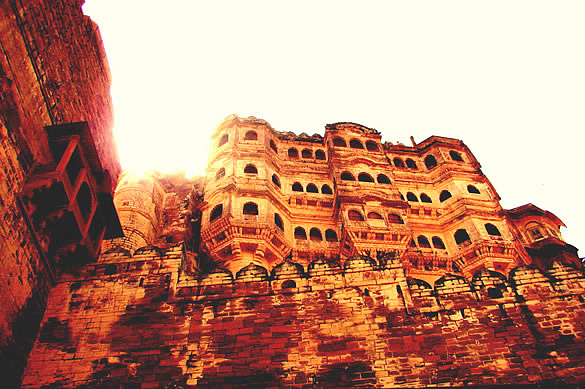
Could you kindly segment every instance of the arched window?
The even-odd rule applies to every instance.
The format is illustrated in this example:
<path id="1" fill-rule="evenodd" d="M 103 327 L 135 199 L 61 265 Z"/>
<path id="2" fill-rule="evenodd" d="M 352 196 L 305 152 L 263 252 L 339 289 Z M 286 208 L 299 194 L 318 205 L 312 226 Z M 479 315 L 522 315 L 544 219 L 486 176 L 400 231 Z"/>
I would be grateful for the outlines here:
<path id="1" fill-rule="evenodd" d="M 418 202 L 418 198 L 417 197 L 414 193 L 410 192 L 408 192 L 407 195 L 407 200 L 413 202 Z"/>
<path id="2" fill-rule="evenodd" d="M 383 174 L 379 174 L 377 177 L 377 182 L 381 184 L 390 184 L 391 182 L 389 178 L 385 175 Z"/>
<path id="3" fill-rule="evenodd" d="M 272 177 L 272 181 L 277 187 L 281 188 L 281 184 L 279 179 L 277 175 L 275 174 L 273 174 Z"/>
<path id="4" fill-rule="evenodd" d="M 288 157 L 292 159 L 298 159 L 298 153 L 297 149 L 293 148 L 289 148 L 288 151 Z"/>
<path id="5" fill-rule="evenodd" d="M 272 140 L 271 139 L 269 144 L 271 149 L 276 153 L 278 152 L 277 147 L 274 141 Z"/>
<path id="6" fill-rule="evenodd" d="M 364 147 L 362 143 L 358 140 L 357 139 L 353 139 L 351 140 L 350 141 L 350 148 L 359 149 L 364 149 Z"/>
<path id="7" fill-rule="evenodd" d="M 444 249 L 446 248 L 441 238 L 437 236 L 433 236 L 435 237 L 432 237 L 432 243 L 434 248 L 439 249 Z"/>
<path id="8" fill-rule="evenodd" d="M 246 133 L 244 139 L 247 140 L 254 141 L 258 139 L 258 136 L 256 132 L 251 130 L 247 132 Z"/>
<path id="9" fill-rule="evenodd" d="M 338 241 L 337 235 L 335 231 L 331 229 L 327 229 L 325 233 L 326 241 L 330 242 L 334 242 Z"/>
<path id="10" fill-rule="evenodd" d="M 318 160 L 326 160 L 326 156 L 323 150 L 318 149 L 318 150 L 315 151 L 315 158 Z"/>
<path id="11" fill-rule="evenodd" d="M 258 215 L 258 205 L 252 202 L 247 202 L 249 203 L 244 204 L 243 209 L 243 214 L 246 215 Z"/>
<path id="12" fill-rule="evenodd" d="M 247 164 L 244 170 L 244 173 L 251 174 L 257 174 L 258 172 L 257 168 L 252 164 Z"/>
<path id="13" fill-rule="evenodd" d="M 490 223 L 486 223 L 488 224 L 485 224 L 485 228 L 488 234 L 492 236 L 501 236 L 501 234 L 497 227 L 494 225 Z"/>
<path id="14" fill-rule="evenodd" d="M 480 194 L 480 192 L 476 187 L 472 185 L 468 185 L 467 187 L 467 191 L 470 193 L 475 194 Z"/>
<path id="15" fill-rule="evenodd" d="M 303 159 L 313 159 L 312 150 L 307 149 L 303 149 L 301 154 Z"/>
<path id="16" fill-rule="evenodd" d="M 430 170 L 431 169 L 437 166 L 437 162 L 436 158 L 432 155 L 428 155 L 425 159 L 424 161 L 426 168 Z"/>
<path id="17" fill-rule="evenodd" d="M 405 201 L 405 199 L 402 193 L 399 193 L 400 197 L 401 200 Z"/>
<path id="18" fill-rule="evenodd" d="M 374 181 L 374 179 L 368 174 L 363 172 L 358 175 L 358 181 L 363 182 L 369 182 L 373 183 Z"/>
<path id="19" fill-rule="evenodd" d="M 343 147 L 347 147 L 347 145 L 344 139 L 342 138 L 337 137 L 333 139 L 333 142 L 334 146 Z"/>
<path id="20" fill-rule="evenodd" d="M 296 288 L 296 282 L 293 280 L 285 280 L 281 285 L 282 289 L 287 289 Z"/>
<path id="21" fill-rule="evenodd" d="M 343 172 L 341 175 L 341 180 L 348 181 L 355 181 L 355 179 L 353 175 L 351 173 L 347 172 Z"/>
<path id="22" fill-rule="evenodd" d="M 369 212 L 367 216 L 369 220 L 383 220 L 382 216 L 379 214 L 375 212 Z"/>
<path id="23" fill-rule="evenodd" d="M 461 156 L 458 152 L 451 150 L 449 153 L 452 160 L 460 162 L 463 162 L 463 160 Z"/>
<path id="24" fill-rule="evenodd" d="M 409 158 L 407 159 L 406 160 L 406 166 L 409 168 L 414 169 L 418 169 L 417 165 L 415 161 Z"/>
<path id="25" fill-rule="evenodd" d="M 431 248 L 431 246 L 428 240 L 425 236 L 421 235 L 420 234 L 417 238 L 417 242 L 419 247 L 424 248 Z"/>
<path id="26" fill-rule="evenodd" d="M 224 168 L 220 168 L 216 174 L 216 180 L 218 180 L 225 176 L 225 170 Z"/>
<path id="27" fill-rule="evenodd" d="M 301 184 L 299 182 L 295 182 L 292 187 L 292 191 L 299 192 L 303 192 L 303 188 Z"/>
<path id="28" fill-rule="evenodd" d="M 440 194 L 440 202 L 443 202 L 452 197 L 451 193 L 449 191 L 445 190 L 443 190 Z"/>
<path id="29" fill-rule="evenodd" d="M 333 194 L 332 189 L 326 184 L 324 184 L 321 189 L 321 193 L 326 194 Z"/>
<path id="30" fill-rule="evenodd" d="M 466 230 L 464 229 L 458 229 L 454 235 L 455 240 L 458 245 L 462 244 L 466 242 L 470 242 L 471 241 L 469 236 Z"/>
<path id="31" fill-rule="evenodd" d="M 421 192 L 420 197 L 421 202 L 426 203 L 432 203 L 432 201 L 430 197 L 426 194 Z"/>
<path id="32" fill-rule="evenodd" d="M 348 216 L 349 220 L 356 221 L 364 221 L 364 219 L 361 213 L 355 210 L 351 210 L 349 211 L 348 212 Z"/>
<path id="33" fill-rule="evenodd" d="M 223 206 L 222 204 L 218 204 L 211 212 L 209 221 L 211 222 L 216 219 L 222 216 L 223 212 Z"/>
<path id="34" fill-rule="evenodd" d="M 315 184 L 309 183 L 306 188 L 306 192 L 313 193 L 318 193 L 318 189 Z"/>
<path id="35" fill-rule="evenodd" d="M 369 151 L 377 151 L 379 150 L 377 144 L 375 142 L 371 141 L 367 141 L 366 144 L 366 149 Z"/>
<path id="36" fill-rule="evenodd" d="M 310 233 L 310 240 L 315 241 L 321 241 L 323 240 L 321 231 L 319 229 L 315 228 L 311 228 Z"/>
<path id="37" fill-rule="evenodd" d="M 229 137 L 228 134 L 224 134 L 220 139 L 218 143 L 218 147 L 220 147 L 228 142 Z"/>
<path id="38" fill-rule="evenodd" d="M 283 221 L 279 214 L 275 213 L 274 216 L 274 222 L 277 227 L 283 231 L 284 231 L 284 226 Z"/>
<path id="39" fill-rule="evenodd" d="M 393 160 L 394 165 L 399 168 L 403 168 L 405 167 L 404 163 L 401 158 L 395 157 Z"/>
<path id="40" fill-rule="evenodd" d="M 400 216 L 396 214 L 388 214 L 388 222 L 394 224 L 404 224 L 404 222 Z"/>
<path id="41" fill-rule="evenodd" d="M 296 227 L 294 231 L 294 235 L 295 239 L 304 240 L 308 239 L 307 238 L 306 232 L 304 228 L 300 227 Z"/>

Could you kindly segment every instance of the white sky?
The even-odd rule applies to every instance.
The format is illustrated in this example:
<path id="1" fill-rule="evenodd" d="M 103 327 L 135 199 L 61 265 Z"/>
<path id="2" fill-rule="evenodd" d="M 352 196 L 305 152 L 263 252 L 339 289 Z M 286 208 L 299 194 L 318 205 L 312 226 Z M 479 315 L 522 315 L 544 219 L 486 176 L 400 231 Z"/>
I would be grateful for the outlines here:
<path id="1" fill-rule="evenodd" d="M 113 77 L 112 91 L 115 113 L 115 135 L 124 169 L 186 170 L 188 175 L 205 173 L 210 133 L 223 118 L 232 113 L 266 119 L 276 130 L 323 134 L 324 124 L 342 121 L 356 122 L 380 130 L 384 140 L 409 144 L 410 134 L 419 142 L 433 134 L 461 139 L 469 146 L 500 195 L 505 209 L 531 202 L 558 215 L 569 228 L 562 231 L 566 241 L 585 250 L 585 212 L 583 206 L 582 144 L 585 125 L 585 1 L 290 1 L 221 1 L 87 0 L 83 10 L 100 25 Z"/>

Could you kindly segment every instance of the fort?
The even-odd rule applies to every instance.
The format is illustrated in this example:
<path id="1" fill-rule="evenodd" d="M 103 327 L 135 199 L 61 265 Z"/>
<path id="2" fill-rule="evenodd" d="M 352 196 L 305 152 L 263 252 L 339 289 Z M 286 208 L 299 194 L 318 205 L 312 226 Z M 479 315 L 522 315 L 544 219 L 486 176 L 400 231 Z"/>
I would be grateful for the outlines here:
<path id="1" fill-rule="evenodd" d="M 384 142 L 378 130 L 347 122 L 326 125 L 323 136 L 276 131 L 268 122 L 254 117 L 227 116 L 211 134 L 212 148 L 205 177 L 186 178 L 179 174 L 121 172 L 113 142 L 109 70 L 97 26 L 81 11 L 81 2 L 11 0 L 0 4 L 0 93 L 0 202 L 1 255 L 0 373 L 7 387 L 101 387 L 122 388 L 255 387 L 412 387 L 476 385 L 579 384 L 585 382 L 585 275 L 576 249 L 561 237 L 562 220 L 530 203 L 507 211 L 473 154 L 461 140 L 436 136 L 407 145 Z"/>

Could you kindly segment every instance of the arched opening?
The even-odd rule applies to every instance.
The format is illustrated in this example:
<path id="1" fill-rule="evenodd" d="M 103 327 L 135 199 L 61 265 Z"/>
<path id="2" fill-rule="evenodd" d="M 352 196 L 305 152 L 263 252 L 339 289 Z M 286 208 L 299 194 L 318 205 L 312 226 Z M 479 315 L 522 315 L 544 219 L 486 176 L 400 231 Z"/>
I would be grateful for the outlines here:
<path id="1" fill-rule="evenodd" d="M 501 234 L 498 228 L 494 225 L 490 223 L 485 224 L 485 226 L 487 233 L 491 236 L 501 236 Z"/>
<path id="2" fill-rule="evenodd" d="M 404 224 L 404 222 L 400 215 L 396 214 L 388 214 L 388 222 L 394 224 Z"/>
<path id="3" fill-rule="evenodd" d="M 346 181 L 355 181 L 355 179 L 353 175 L 351 173 L 347 172 L 343 172 L 341 175 L 341 180 Z"/>
<path id="4" fill-rule="evenodd" d="M 444 249 L 446 248 L 441 238 L 437 236 L 433 236 L 435 237 L 432 237 L 432 243 L 434 248 L 439 249 Z"/>
<path id="5" fill-rule="evenodd" d="M 296 288 L 296 282 L 293 280 L 286 280 L 281 284 L 282 289 L 287 289 Z"/>
<path id="6" fill-rule="evenodd" d="M 440 202 L 443 202 L 452 197 L 451 193 L 449 191 L 445 190 L 443 190 L 440 194 Z"/>
<path id="7" fill-rule="evenodd" d="M 247 131 L 244 138 L 245 140 L 254 141 L 258 139 L 258 136 L 256 132 L 251 130 L 249 131 Z"/>
<path id="8" fill-rule="evenodd" d="M 468 185 L 467 187 L 467 191 L 470 193 L 475 194 L 480 194 L 480 192 L 476 187 L 472 185 Z"/>
<path id="9" fill-rule="evenodd" d="M 244 170 L 244 173 L 249 174 L 257 174 L 258 172 L 257 168 L 252 164 L 247 164 Z"/>
<path id="10" fill-rule="evenodd" d="M 367 216 L 369 220 L 383 220 L 382 216 L 379 214 L 375 212 L 369 212 Z"/>
<path id="11" fill-rule="evenodd" d="M 318 160 L 326 160 L 326 156 L 323 150 L 318 149 L 318 150 L 315 151 L 315 158 Z"/>
<path id="12" fill-rule="evenodd" d="M 218 143 L 218 147 L 220 147 L 228 142 L 229 138 L 228 134 L 224 134 L 220 139 Z"/>
<path id="13" fill-rule="evenodd" d="M 295 182 L 292 186 L 292 191 L 299 192 L 303 192 L 303 188 L 301 184 L 299 182 Z"/>
<path id="14" fill-rule="evenodd" d="M 431 246 L 428 240 L 425 236 L 421 235 L 420 234 L 417 238 L 417 242 L 419 247 L 424 248 L 431 248 Z"/>
<path id="15" fill-rule="evenodd" d="M 306 192 L 313 193 L 318 193 L 318 189 L 315 184 L 309 183 L 306 188 Z"/>
<path id="16" fill-rule="evenodd" d="M 367 141 L 366 144 L 366 148 L 369 152 L 370 151 L 374 152 L 379 150 L 378 147 L 378 146 L 375 142 L 371 141 Z"/>
<path id="17" fill-rule="evenodd" d="M 272 140 L 271 139 L 269 145 L 272 150 L 276 153 L 278 152 L 277 147 L 274 141 Z"/>
<path id="18" fill-rule="evenodd" d="M 347 147 L 347 145 L 344 139 L 337 137 L 333 139 L 333 145 L 339 147 Z"/>
<path id="19" fill-rule="evenodd" d="M 297 149 L 293 148 L 289 148 L 288 151 L 288 157 L 292 159 L 298 159 L 298 153 Z"/>
<path id="20" fill-rule="evenodd" d="M 311 228 L 310 233 L 310 240 L 315 241 L 321 241 L 323 240 L 322 235 L 320 230 L 316 228 Z"/>
<path id="21" fill-rule="evenodd" d="M 361 213 L 355 210 L 351 210 L 349 211 L 348 212 L 348 216 L 349 220 L 356 221 L 364 221 L 364 219 Z"/>
<path id="22" fill-rule="evenodd" d="M 491 299 L 496 299 L 504 297 L 503 294 L 503 292 L 498 288 L 493 287 L 489 287 L 487 290 L 488 297 L 493 298 Z"/>
<path id="23" fill-rule="evenodd" d="M 407 167 L 413 169 L 418 169 L 417 165 L 415 161 L 409 158 L 405 160 Z"/>
<path id="24" fill-rule="evenodd" d="M 463 160 L 461 156 L 458 152 L 451 150 L 449 153 L 452 160 L 460 162 L 463 162 Z"/>
<path id="25" fill-rule="evenodd" d="M 305 229 L 301 227 L 296 227 L 294 231 L 294 235 L 295 239 L 302 240 L 307 240 L 307 237 Z"/>
<path id="26" fill-rule="evenodd" d="M 321 189 L 321 193 L 326 194 L 333 194 L 331 187 L 326 184 L 324 184 Z"/>
<path id="27" fill-rule="evenodd" d="M 377 177 L 377 182 L 381 184 L 391 184 L 391 182 L 389 178 L 384 174 L 379 174 Z"/>
<path id="28" fill-rule="evenodd" d="M 463 244 L 467 242 L 471 242 L 470 238 L 466 230 L 464 229 L 458 229 L 454 235 L 455 241 L 458 245 L 459 245 Z"/>
<path id="29" fill-rule="evenodd" d="M 430 197 L 426 194 L 421 192 L 420 197 L 421 202 L 426 203 L 432 203 L 432 201 Z"/>
<path id="30" fill-rule="evenodd" d="M 358 181 L 363 182 L 368 182 L 373 183 L 374 181 L 373 177 L 366 173 L 363 172 L 358 175 Z"/>
<path id="31" fill-rule="evenodd" d="M 252 202 L 247 202 L 249 203 L 244 204 L 243 209 L 243 214 L 246 215 L 258 215 L 258 208 L 257 204 Z"/>
<path id="32" fill-rule="evenodd" d="M 279 179 L 277 175 L 275 174 L 272 175 L 272 180 L 273 184 L 280 188 L 281 188 L 281 184 Z"/>
<path id="33" fill-rule="evenodd" d="M 407 200 L 413 202 L 418 202 L 418 198 L 417 197 L 414 193 L 410 192 L 408 192 L 406 198 L 407 196 Z"/>
<path id="34" fill-rule="evenodd" d="M 215 178 L 217 179 L 215 180 L 218 180 L 225 176 L 225 170 L 224 168 L 220 168 L 216 174 Z"/>
<path id="35" fill-rule="evenodd" d="M 218 204 L 211 212 L 209 221 L 211 222 L 216 219 L 222 216 L 223 212 L 223 206 L 222 204 Z"/>
<path id="36" fill-rule="evenodd" d="M 82 215 L 84 219 L 87 219 L 91 211 L 93 200 L 92 202 L 92 197 L 91 190 L 87 182 L 83 182 L 77 194 L 76 199 L 78 205 Z"/>
<path id="37" fill-rule="evenodd" d="M 284 231 L 284 226 L 283 221 L 279 214 L 275 213 L 274 216 L 274 223 L 280 230 Z"/>
<path id="38" fill-rule="evenodd" d="M 353 139 L 351 140 L 350 141 L 350 148 L 357 149 L 364 149 L 364 147 L 362 143 L 358 140 L 357 139 Z"/>
<path id="39" fill-rule="evenodd" d="M 312 150 L 307 149 L 303 149 L 301 153 L 302 158 L 305 159 L 312 159 L 313 157 Z"/>
<path id="40" fill-rule="evenodd" d="M 437 166 L 437 162 L 436 158 L 432 155 L 428 155 L 425 159 L 424 161 L 426 168 L 430 170 Z"/>
<path id="41" fill-rule="evenodd" d="M 331 242 L 336 242 L 339 240 L 335 231 L 331 229 L 327 229 L 325 233 L 326 241 Z"/>
<path id="42" fill-rule="evenodd" d="M 401 158 L 395 157 L 393 160 L 394 165 L 399 168 L 404 168 L 405 166 L 405 165 Z"/>

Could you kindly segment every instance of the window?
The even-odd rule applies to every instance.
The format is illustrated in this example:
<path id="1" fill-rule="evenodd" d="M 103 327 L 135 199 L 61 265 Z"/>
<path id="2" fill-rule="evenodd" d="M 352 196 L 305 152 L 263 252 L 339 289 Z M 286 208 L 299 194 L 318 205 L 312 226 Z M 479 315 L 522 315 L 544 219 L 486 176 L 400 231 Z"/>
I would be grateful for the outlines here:
<path id="1" fill-rule="evenodd" d="M 274 141 L 272 140 L 271 139 L 269 144 L 271 149 L 276 153 L 278 152 L 277 147 Z"/>
<path id="2" fill-rule="evenodd" d="M 292 187 L 292 191 L 299 192 L 303 192 L 303 188 L 301 184 L 299 182 L 295 182 Z"/>
<path id="3" fill-rule="evenodd" d="M 244 173 L 251 174 L 257 174 L 258 172 L 257 168 L 252 164 L 247 164 L 244 170 Z"/>
<path id="4" fill-rule="evenodd" d="M 348 216 L 349 220 L 356 221 L 364 221 L 364 219 L 361 213 L 355 210 L 351 210 L 348 212 Z"/>
<path id="5" fill-rule="evenodd" d="M 333 139 L 333 142 L 334 146 L 341 147 L 347 147 L 347 145 L 344 139 L 337 137 Z"/>
<path id="6" fill-rule="evenodd" d="M 358 181 L 363 182 L 369 182 L 373 183 L 374 181 L 374 180 L 369 174 L 361 172 L 358 176 Z"/>
<path id="7" fill-rule="evenodd" d="M 501 234 L 497 227 L 494 225 L 490 223 L 485 224 L 485 226 L 487 233 L 491 236 L 501 236 Z"/>
<path id="8" fill-rule="evenodd" d="M 272 175 L 272 180 L 273 184 L 280 188 L 281 188 L 281 184 L 279 179 L 277 175 L 275 174 Z"/>
<path id="9" fill-rule="evenodd" d="M 426 203 L 432 203 L 432 201 L 430 197 L 426 194 L 421 192 L 420 197 L 421 202 Z"/>
<path id="10" fill-rule="evenodd" d="M 274 223 L 280 230 L 284 231 L 284 226 L 283 221 L 279 214 L 275 213 L 274 216 Z"/>
<path id="11" fill-rule="evenodd" d="M 534 240 L 538 240 L 544 238 L 543 232 L 545 228 L 541 225 L 535 222 L 531 222 L 526 225 L 526 230 L 530 233 L 530 237 Z"/>
<path id="12" fill-rule="evenodd" d="M 431 246 L 428 240 L 425 236 L 419 235 L 417 238 L 417 242 L 419 247 L 424 248 L 431 248 Z"/>
<path id="13" fill-rule="evenodd" d="M 211 212 L 209 221 L 211 222 L 216 219 L 222 216 L 223 212 L 223 206 L 222 204 L 218 204 Z"/>
<path id="14" fill-rule="evenodd" d="M 396 214 L 388 214 L 388 222 L 394 224 L 404 224 L 404 222 L 400 216 Z"/>
<path id="15" fill-rule="evenodd" d="M 311 159 L 313 158 L 312 151 L 308 149 L 304 149 L 301 154 L 303 159 Z"/>
<path id="16" fill-rule="evenodd" d="M 353 139 L 351 140 L 350 141 L 350 147 L 354 149 L 364 149 L 364 147 L 362 143 L 358 140 L 357 139 Z"/>
<path id="17" fill-rule="evenodd" d="M 316 228 L 311 228 L 310 233 L 310 240 L 315 241 L 321 241 L 323 240 L 322 235 L 320 230 Z"/>
<path id="18" fill-rule="evenodd" d="M 467 191 L 470 193 L 475 194 L 480 194 L 480 192 L 476 187 L 472 185 L 468 185 L 467 187 Z"/>
<path id="19" fill-rule="evenodd" d="M 295 239 L 303 240 L 307 240 L 307 238 L 306 231 L 301 227 L 296 227 L 294 231 L 294 235 Z"/>
<path id="20" fill-rule="evenodd" d="M 332 189 L 326 184 L 324 184 L 321 189 L 321 193 L 326 194 L 333 194 Z"/>
<path id="21" fill-rule="evenodd" d="M 318 193 L 318 189 L 315 184 L 309 183 L 306 188 L 306 192 L 313 193 Z"/>
<path id="22" fill-rule="evenodd" d="M 343 172 L 341 175 L 341 180 L 348 181 L 355 181 L 355 179 L 353 175 L 351 173 L 347 172 Z"/>
<path id="23" fill-rule="evenodd" d="M 452 160 L 460 162 L 463 162 L 463 160 L 461 156 L 458 152 L 454 151 L 450 151 L 449 153 Z"/>
<path id="24" fill-rule="evenodd" d="M 379 150 L 377 144 L 375 142 L 371 141 L 367 141 L 366 144 L 366 149 L 369 151 L 374 151 L 374 152 Z"/>
<path id="25" fill-rule="evenodd" d="M 440 202 L 443 202 L 452 197 L 451 193 L 449 191 L 445 190 L 443 190 L 440 194 Z"/>
<path id="26" fill-rule="evenodd" d="M 394 165 L 399 168 L 403 168 L 405 167 L 404 163 L 401 158 L 395 157 L 393 160 Z"/>
<path id="27" fill-rule="evenodd" d="M 406 160 L 406 166 L 409 168 L 414 169 L 418 169 L 417 165 L 415 161 L 409 158 L 407 159 Z"/>
<path id="28" fill-rule="evenodd" d="M 225 170 L 224 168 L 220 168 L 216 174 L 215 178 L 217 179 L 215 180 L 218 180 L 225 176 Z"/>
<path id="29" fill-rule="evenodd" d="M 252 202 L 247 202 L 249 203 L 244 204 L 243 209 L 243 214 L 246 215 L 258 215 L 258 205 Z"/>
<path id="30" fill-rule="evenodd" d="M 331 229 L 327 229 L 325 233 L 325 235 L 326 241 L 330 242 L 334 242 L 338 241 L 337 235 L 335 231 Z"/>
<path id="31" fill-rule="evenodd" d="M 325 154 L 323 150 L 318 149 L 318 150 L 315 151 L 315 158 L 318 160 L 326 160 L 326 158 Z"/>
<path id="32" fill-rule="evenodd" d="M 91 210 L 93 201 L 92 196 L 91 190 L 87 182 L 84 181 L 81 185 L 80 189 L 78 191 L 76 198 L 79 208 L 84 218 L 87 219 Z"/>
<path id="33" fill-rule="evenodd" d="M 435 236 L 433 237 L 432 238 L 432 243 L 434 248 L 439 249 L 444 249 L 446 248 L 441 238 L 436 236 Z"/>
<path id="34" fill-rule="evenodd" d="M 298 153 L 297 149 L 293 148 L 289 148 L 288 151 L 288 157 L 292 159 L 298 159 Z"/>
<path id="35" fill-rule="evenodd" d="M 406 198 L 407 196 L 407 200 L 413 202 L 418 202 L 418 198 L 417 197 L 414 193 L 410 192 L 408 192 Z"/>
<path id="36" fill-rule="evenodd" d="M 377 182 L 381 184 L 390 184 L 391 182 L 389 178 L 385 175 L 383 174 L 379 174 L 377 177 Z"/>
<path id="37" fill-rule="evenodd" d="M 228 142 L 229 136 L 226 134 L 224 134 L 220 139 L 218 143 L 218 147 L 220 147 Z"/>
<path id="38" fill-rule="evenodd" d="M 257 140 L 258 137 L 256 132 L 254 131 L 247 131 L 245 135 L 244 140 L 254 141 Z"/>
<path id="39" fill-rule="evenodd" d="M 430 170 L 437 166 L 437 162 L 436 158 L 432 155 L 428 155 L 425 159 L 424 161 L 426 168 Z"/>
<path id="40" fill-rule="evenodd" d="M 464 229 L 458 229 L 454 235 L 455 241 L 458 245 L 460 245 L 466 242 L 470 242 L 471 241 L 469 236 L 466 230 Z"/>
<path id="41" fill-rule="evenodd" d="M 293 280 L 285 280 L 281 285 L 282 289 L 287 289 L 296 288 L 296 282 Z"/>
<path id="42" fill-rule="evenodd" d="M 368 219 L 375 220 L 383 220 L 382 216 L 379 214 L 375 212 L 371 212 L 367 214 Z"/>

